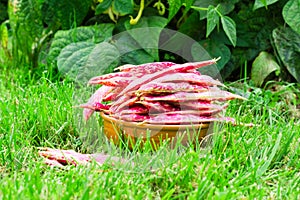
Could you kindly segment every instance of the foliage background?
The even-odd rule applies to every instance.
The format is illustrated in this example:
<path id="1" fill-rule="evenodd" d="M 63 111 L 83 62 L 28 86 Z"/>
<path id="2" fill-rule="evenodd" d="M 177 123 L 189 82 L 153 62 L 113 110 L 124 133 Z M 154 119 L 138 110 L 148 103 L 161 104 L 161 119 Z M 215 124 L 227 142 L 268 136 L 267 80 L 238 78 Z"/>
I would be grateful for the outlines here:
<path id="1" fill-rule="evenodd" d="M 256 86 L 261 86 L 268 80 L 273 79 L 300 82 L 300 0 L 257 0 L 253 1 L 239 0 L 145 0 L 136 1 L 130 0 L 72 0 L 68 1 L 48 0 L 13 0 L 7 1 L 1 0 L 0 4 L 1 40 L 1 52 L 0 61 L 5 62 L 11 62 L 16 66 L 20 63 L 26 63 L 34 69 L 46 69 L 58 74 L 58 70 L 71 76 L 80 72 L 87 75 L 90 71 L 97 71 L 98 75 L 106 71 L 96 68 L 101 64 L 108 63 L 101 68 L 112 68 L 125 63 L 139 64 L 147 62 L 162 61 L 187 62 L 185 60 L 172 53 L 159 50 L 160 40 L 163 36 L 162 28 L 166 28 L 180 32 L 192 38 L 204 47 L 212 57 L 221 57 L 218 67 L 224 79 L 233 80 L 249 77 Z M 112 38 L 113 35 L 138 28 L 157 27 L 156 32 L 147 32 L 147 42 L 158 49 L 141 49 L 144 44 L 144 38 L 133 32 L 122 35 L 118 38 Z M 194 60 L 201 60 L 201 55 L 197 55 L 197 49 L 190 48 Z"/>

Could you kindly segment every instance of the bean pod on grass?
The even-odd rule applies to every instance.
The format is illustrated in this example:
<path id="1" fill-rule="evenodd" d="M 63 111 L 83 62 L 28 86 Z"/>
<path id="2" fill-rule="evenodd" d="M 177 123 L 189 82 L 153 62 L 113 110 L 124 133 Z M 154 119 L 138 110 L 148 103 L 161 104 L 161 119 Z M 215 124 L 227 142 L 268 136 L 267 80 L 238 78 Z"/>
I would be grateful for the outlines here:
<path id="1" fill-rule="evenodd" d="M 219 86 L 224 86 L 221 82 L 201 73 L 196 70 L 199 68 L 216 63 L 217 59 L 193 63 L 177 64 L 169 62 L 161 62 L 149 63 L 137 66 L 133 65 L 126 65 L 116 68 L 121 71 L 113 73 L 95 77 L 88 82 L 91 84 L 98 84 L 103 85 L 95 93 L 87 103 L 82 105 L 86 121 L 94 111 L 102 111 L 117 119 L 134 122 L 154 124 L 195 124 L 218 121 L 235 123 L 234 119 L 227 117 L 221 117 L 220 113 L 226 109 L 228 105 L 226 102 L 233 99 L 246 99 L 238 95 L 220 89 Z M 109 104 L 104 103 L 109 101 Z"/>

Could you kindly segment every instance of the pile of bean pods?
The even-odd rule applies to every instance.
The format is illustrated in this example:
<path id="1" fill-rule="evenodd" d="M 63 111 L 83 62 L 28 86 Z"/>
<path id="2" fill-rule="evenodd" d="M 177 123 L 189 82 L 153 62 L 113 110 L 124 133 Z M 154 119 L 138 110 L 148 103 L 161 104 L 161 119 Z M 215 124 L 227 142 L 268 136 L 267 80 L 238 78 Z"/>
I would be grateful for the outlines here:
<path id="1" fill-rule="evenodd" d="M 117 68 L 118 72 L 103 75 L 92 78 L 88 83 L 92 85 L 98 84 L 102 85 L 91 97 L 87 103 L 81 105 L 86 120 L 88 120 L 94 111 L 100 111 L 120 120 L 143 123 L 156 124 L 196 124 L 214 121 L 234 122 L 234 118 L 224 117 L 220 114 L 228 105 L 227 101 L 234 99 L 244 99 L 243 97 L 231 93 L 227 91 L 221 90 L 224 86 L 220 81 L 216 80 L 209 76 L 202 74 L 196 69 L 216 63 L 217 59 L 205 61 L 181 64 L 177 64 L 170 62 L 157 62 L 138 65 L 124 65 Z"/>

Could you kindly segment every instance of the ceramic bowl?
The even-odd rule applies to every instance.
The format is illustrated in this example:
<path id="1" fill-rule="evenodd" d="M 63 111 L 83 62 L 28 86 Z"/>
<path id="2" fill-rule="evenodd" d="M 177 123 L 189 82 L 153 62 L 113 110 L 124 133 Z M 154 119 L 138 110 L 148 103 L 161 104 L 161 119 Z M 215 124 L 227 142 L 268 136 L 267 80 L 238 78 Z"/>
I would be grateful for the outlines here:
<path id="1" fill-rule="evenodd" d="M 189 125 L 165 125 L 143 124 L 134 122 L 130 122 L 119 120 L 101 112 L 100 115 L 103 120 L 104 129 L 104 133 L 108 139 L 113 141 L 117 146 L 121 142 L 128 142 L 129 147 L 131 148 L 135 145 L 137 141 L 141 141 L 140 145 L 148 139 L 155 148 L 159 147 L 165 140 L 169 140 L 173 143 L 179 140 L 184 146 L 190 142 L 200 142 L 207 134 L 210 123 L 206 123 Z"/>

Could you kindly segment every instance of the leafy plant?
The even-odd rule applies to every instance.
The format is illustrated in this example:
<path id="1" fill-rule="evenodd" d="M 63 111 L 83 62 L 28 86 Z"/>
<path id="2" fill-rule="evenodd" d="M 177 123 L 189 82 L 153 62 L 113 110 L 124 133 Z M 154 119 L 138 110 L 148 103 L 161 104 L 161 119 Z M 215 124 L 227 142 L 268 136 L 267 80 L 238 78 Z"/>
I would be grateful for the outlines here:
<path id="1" fill-rule="evenodd" d="M 268 53 L 263 51 L 263 52 L 260 53 L 258 57 L 254 60 L 252 68 L 251 78 L 256 86 L 262 86 L 264 82 L 270 74 L 274 72 L 278 72 L 280 69 L 280 67 L 276 62 L 273 56 Z"/>
<path id="2" fill-rule="evenodd" d="M 108 72 L 94 68 L 102 63 L 110 63 L 102 67 L 111 69 L 118 65 L 129 63 L 136 64 L 164 60 L 169 60 L 178 62 L 195 61 L 203 60 L 208 58 L 199 54 L 199 48 L 194 46 L 201 45 L 211 57 L 222 57 L 217 66 L 223 78 L 232 79 L 237 79 L 239 74 L 245 74 L 256 66 L 253 62 L 262 52 L 266 52 L 276 58 L 275 62 L 282 68 L 275 74 L 282 79 L 299 81 L 299 62 L 293 62 L 293 58 L 297 58 L 299 49 L 298 43 L 300 32 L 299 0 L 256 0 L 252 2 L 241 0 L 153 0 L 149 1 L 141 0 L 101 0 L 97 1 L 87 0 L 81 1 L 75 0 L 64 2 L 53 0 L 46 1 L 32 0 L 19 0 L 9 2 L 9 27 L 8 31 L 10 40 L 5 39 L 5 34 L 0 35 L 3 41 L 12 41 L 12 48 L 10 53 L 4 56 L 12 55 L 10 59 L 14 61 L 27 63 L 36 67 L 47 58 L 47 65 L 57 67 L 64 73 L 73 74 L 84 69 L 95 70 L 95 75 Z M 189 43 L 176 45 L 176 39 L 180 38 L 179 34 L 163 31 L 167 28 L 182 33 L 194 40 L 196 44 Z M 173 42 L 174 51 L 161 50 L 161 41 L 169 38 L 169 44 Z M 189 47 L 188 57 L 184 58 L 177 55 L 181 48 Z M 252 78 L 262 81 L 268 78 L 264 74 L 252 73 Z M 103 44 L 106 48 L 101 59 L 96 53 Z M 290 41 L 284 40 L 284 36 L 290 36 L 294 39 Z M 286 42 L 290 45 L 280 45 Z M 287 53 L 292 56 L 287 59 Z M 84 46 L 85 50 L 78 49 Z M 286 28 L 280 28 L 286 24 Z M 1 46 L 6 45 L 2 41 Z M 114 61 L 109 59 L 115 57 Z"/>
<path id="3" fill-rule="evenodd" d="M 300 82 L 300 36 L 290 28 L 288 27 L 282 28 L 284 27 L 279 27 L 273 30 L 273 35 L 274 45 L 277 51 L 279 57 L 283 64 L 291 75 L 299 82 Z"/>
<path id="4" fill-rule="evenodd" d="M 13 60 L 16 66 L 19 63 L 28 63 L 35 67 L 39 67 L 39 58 L 42 53 L 42 48 L 49 40 L 54 32 L 60 28 L 66 29 L 70 29 L 78 23 L 81 23 L 87 12 L 91 3 L 91 0 L 79 1 L 73 0 L 66 3 L 59 1 L 51 0 L 53 1 L 23 0 L 18 0 L 14 1 L 9 1 L 9 6 L 8 10 L 9 16 L 9 22 L 12 32 L 11 36 L 12 40 L 12 50 Z"/>

